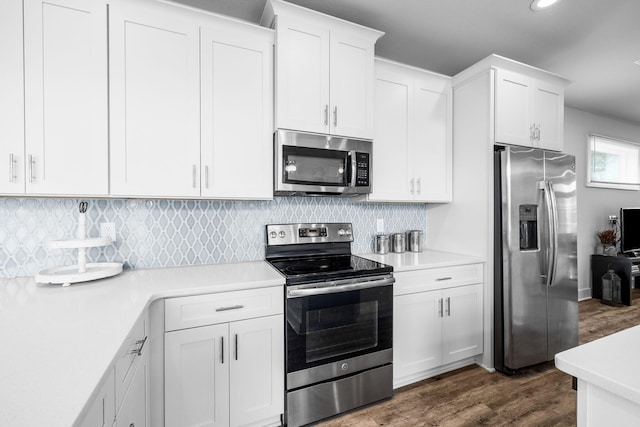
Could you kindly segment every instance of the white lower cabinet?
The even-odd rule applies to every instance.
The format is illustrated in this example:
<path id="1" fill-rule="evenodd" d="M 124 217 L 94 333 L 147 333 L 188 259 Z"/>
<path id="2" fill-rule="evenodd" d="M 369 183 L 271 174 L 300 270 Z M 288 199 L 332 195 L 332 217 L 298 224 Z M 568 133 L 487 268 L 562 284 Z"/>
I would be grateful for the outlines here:
<path id="1" fill-rule="evenodd" d="M 238 318 L 238 320 L 165 332 L 165 427 L 190 426 L 250 426 L 279 425 L 284 406 L 284 321 L 281 302 L 274 308 L 278 314 L 241 320 L 243 310 L 253 312 L 252 302 L 261 299 L 260 294 L 267 295 L 264 290 L 255 290 L 258 297 L 250 295 L 251 291 L 226 292 L 220 294 L 220 307 L 211 311 L 225 314 L 218 319 Z M 197 297 L 175 298 L 166 304 L 166 320 L 173 318 L 177 311 L 184 313 L 192 309 L 198 309 Z M 203 303 L 208 304 L 215 295 L 203 295 Z M 173 321 L 166 323 L 169 329 Z"/>
<path id="2" fill-rule="evenodd" d="M 133 375 L 130 386 L 119 411 L 116 418 L 116 427 L 144 427 L 149 426 L 148 419 L 148 412 L 149 408 L 148 401 L 149 392 L 148 387 L 149 382 L 148 367 L 148 358 L 145 356 L 144 360 L 138 365 Z"/>
<path id="3" fill-rule="evenodd" d="M 474 356 L 482 353 L 483 345 L 482 264 L 448 268 L 429 269 L 395 273 L 396 282 L 394 286 L 394 389 L 438 374 L 459 367 L 456 363 L 471 364 Z"/>
<path id="4" fill-rule="evenodd" d="M 114 375 L 114 370 L 110 369 L 107 378 L 99 387 L 95 397 L 89 406 L 86 412 L 79 422 L 76 422 L 76 425 L 82 427 L 111 427 L 115 417 L 115 398 Z"/>
<path id="5" fill-rule="evenodd" d="M 87 410 L 74 425 L 78 427 L 150 427 L 149 421 L 149 344 L 147 332 L 148 320 L 144 315 L 134 326 L 119 351 L 113 364 L 109 367 L 106 380 L 99 386 L 98 391 L 92 401 L 86 405 Z"/>

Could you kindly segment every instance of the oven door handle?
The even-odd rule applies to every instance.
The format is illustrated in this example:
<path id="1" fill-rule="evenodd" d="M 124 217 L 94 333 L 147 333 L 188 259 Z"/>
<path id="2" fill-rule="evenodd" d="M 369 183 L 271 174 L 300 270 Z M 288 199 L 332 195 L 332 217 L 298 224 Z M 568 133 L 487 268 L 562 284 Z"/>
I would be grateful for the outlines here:
<path id="1" fill-rule="evenodd" d="M 333 282 L 329 282 L 324 286 L 310 288 L 292 289 L 287 290 L 287 298 L 293 298 L 329 294 L 342 292 L 360 290 L 394 284 L 395 280 L 392 276 L 387 278 L 368 281 L 363 281 L 360 279 L 356 279 L 348 283 L 337 285 Z"/>

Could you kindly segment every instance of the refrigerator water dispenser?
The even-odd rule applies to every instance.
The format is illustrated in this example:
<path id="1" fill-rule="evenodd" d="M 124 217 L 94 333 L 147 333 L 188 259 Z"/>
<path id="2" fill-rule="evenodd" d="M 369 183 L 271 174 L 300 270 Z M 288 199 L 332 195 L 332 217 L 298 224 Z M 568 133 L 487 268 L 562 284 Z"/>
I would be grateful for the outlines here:
<path id="1" fill-rule="evenodd" d="M 537 213 L 537 205 L 520 205 L 519 207 L 520 251 L 534 250 L 538 250 Z"/>

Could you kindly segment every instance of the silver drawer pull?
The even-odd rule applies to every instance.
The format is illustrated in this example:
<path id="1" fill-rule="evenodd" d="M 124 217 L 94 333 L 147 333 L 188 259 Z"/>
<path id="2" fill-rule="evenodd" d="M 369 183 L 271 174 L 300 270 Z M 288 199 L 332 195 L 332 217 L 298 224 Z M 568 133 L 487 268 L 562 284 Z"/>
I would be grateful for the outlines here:
<path id="1" fill-rule="evenodd" d="M 140 346 L 138 348 L 131 351 L 130 354 L 136 354 L 137 356 L 141 356 L 143 348 L 148 338 L 148 336 L 145 336 L 144 339 L 136 341 L 136 345 Z"/>
<path id="2" fill-rule="evenodd" d="M 439 281 L 443 281 L 450 280 L 453 278 L 451 277 L 444 277 L 440 278 L 437 278 L 434 280 Z"/>
<path id="3" fill-rule="evenodd" d="M 218 308 L 217 307 L 215 311 L 218 312 L 224 311 L 235 310 L 244 308 L 244 305 L 233 305 L 235 306 L 222 307 Z"/>

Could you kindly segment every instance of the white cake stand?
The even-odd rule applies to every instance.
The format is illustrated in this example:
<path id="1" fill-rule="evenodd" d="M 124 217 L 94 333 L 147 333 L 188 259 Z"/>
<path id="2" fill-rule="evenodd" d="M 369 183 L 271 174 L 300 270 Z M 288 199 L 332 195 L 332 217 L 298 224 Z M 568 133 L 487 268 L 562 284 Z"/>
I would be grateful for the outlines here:
<path id="1" fill-rule="evenodd" d="M 122 263 L 101 262 L 99 263 L 86 263 L 86 248 L 107 246 L 112 243 L 111 238 L 89 238 L 85 239 L 50 241 L 48 246 L 53 249 L 78 249 L 78 265 L 55 267 L 44 270 L 35 276 L 35 281 L 41 283 L 60 284 L 64 286 L 68 286 L 73 283 L 84 282 L 114 276 L 122 272 Z"/>

